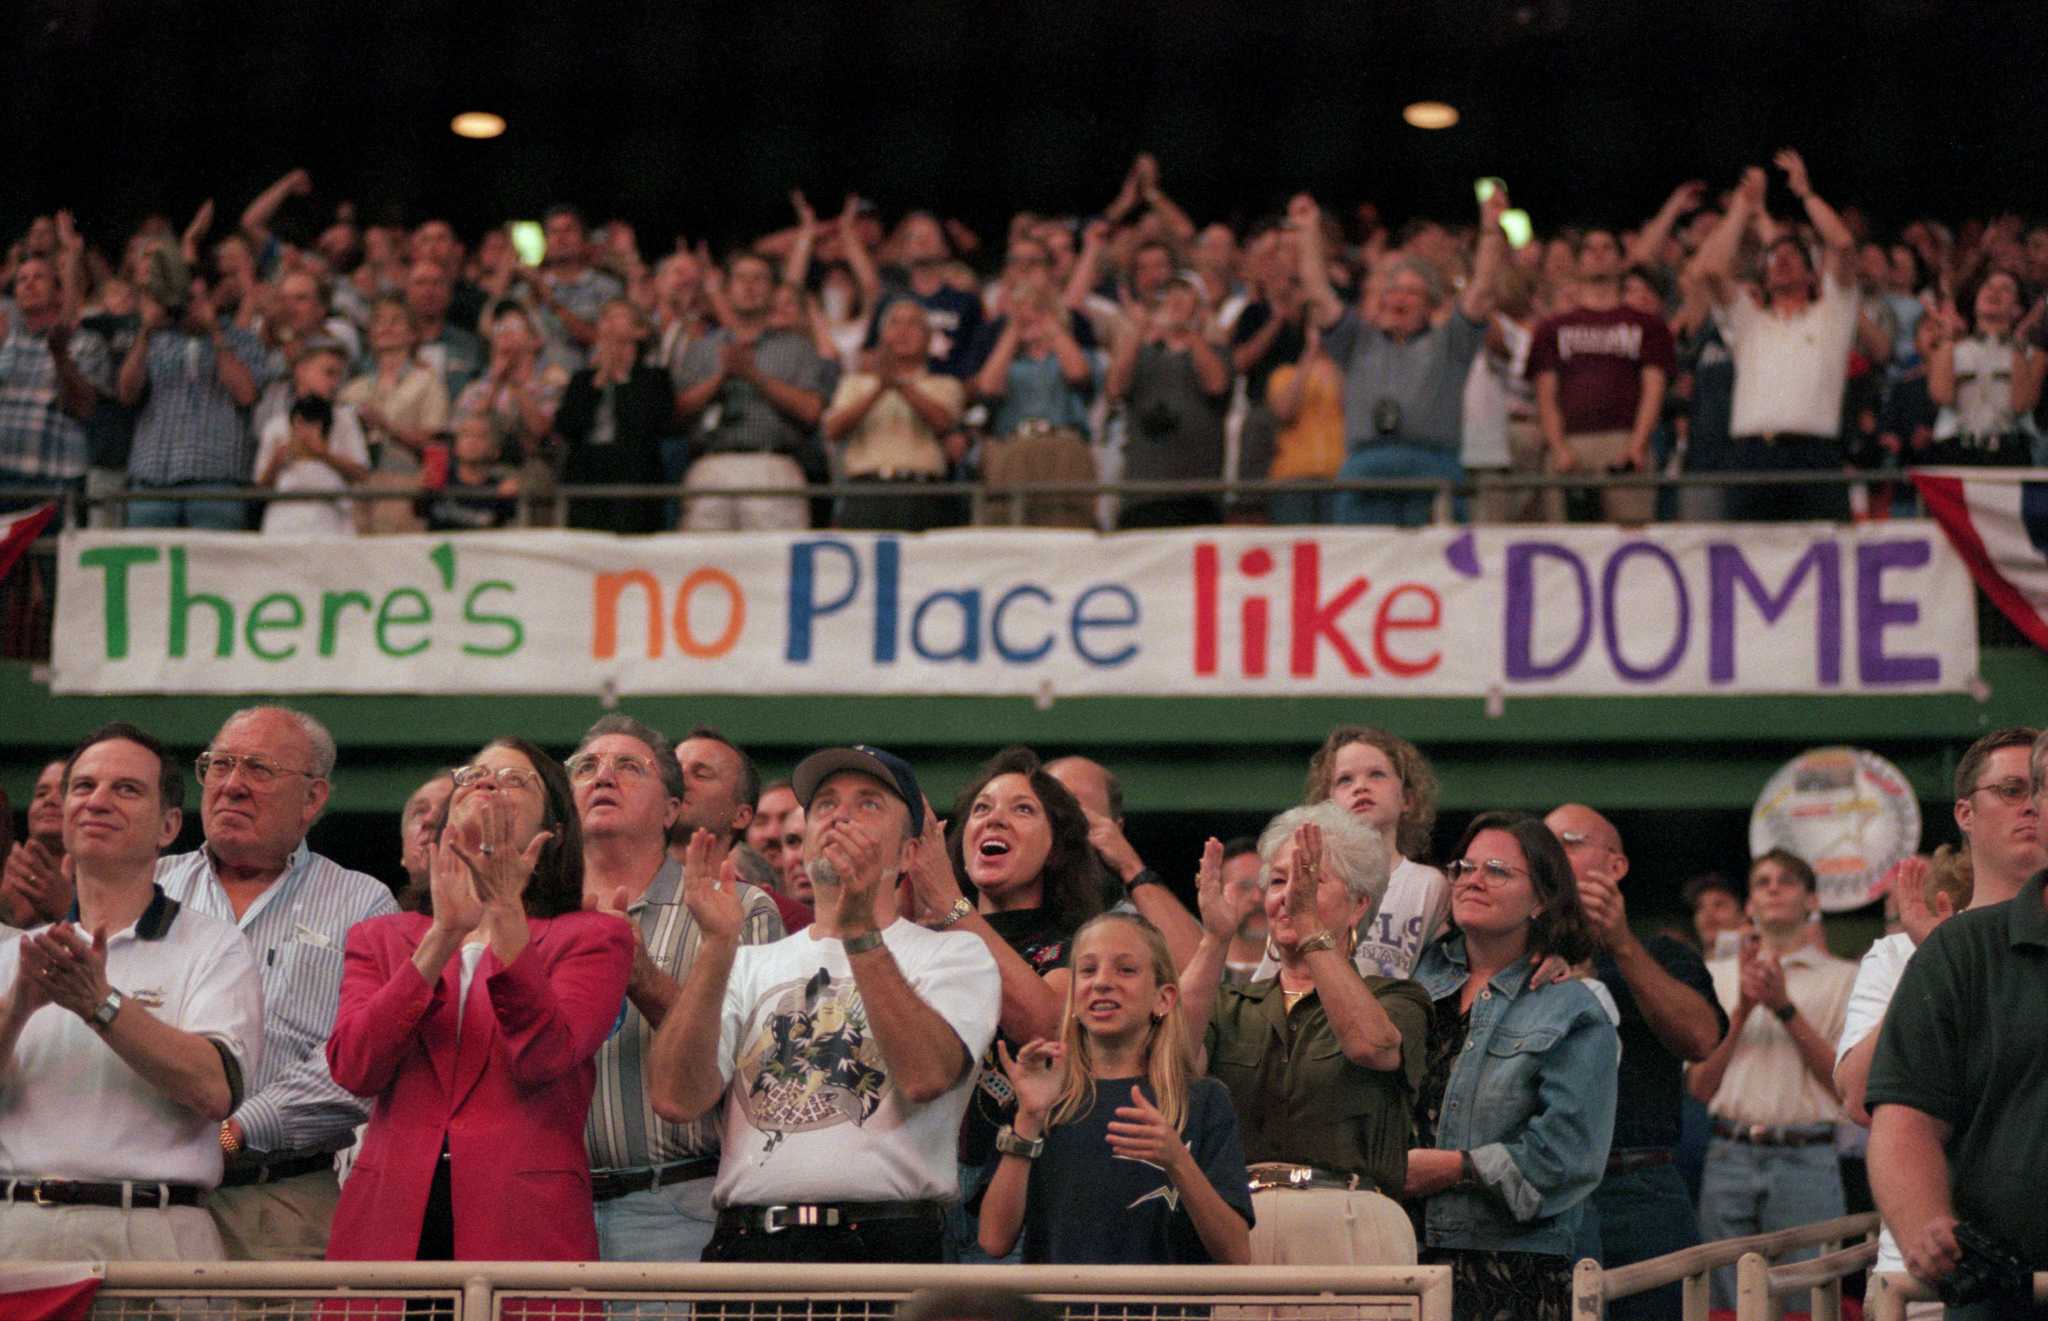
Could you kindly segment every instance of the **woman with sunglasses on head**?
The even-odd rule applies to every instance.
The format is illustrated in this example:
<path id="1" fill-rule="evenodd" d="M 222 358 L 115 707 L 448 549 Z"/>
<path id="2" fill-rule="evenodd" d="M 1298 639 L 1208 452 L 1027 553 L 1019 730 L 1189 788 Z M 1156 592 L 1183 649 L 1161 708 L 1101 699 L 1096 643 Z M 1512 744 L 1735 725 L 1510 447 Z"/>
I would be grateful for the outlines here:
<path id="1" fill-rule="evenodd" d="M 1587 983 L 1573 979 L 1533 988 L 1531 970 L 1546 956 L 1576 964 L 1592 956 L 1593 944 L 1563 847 L 1540 819 L 1521 812 L 1487 812 L 1469 825 L 1450 864 L 1452 933 L 1425 950 L 1414 975 L 1433 1004 L 1427 1064 L 1416 1104 L 1417 1146 L 1408 1153 L 1406 1189 L 1422 1245 L 1421 1262 L 1453 1267 L 1453 1310 L 1459 1321 L 1508 1317 L 1563 1321 L 1568 1317 L 1574 1245 L 1586 1200 L 1603 1177 L 1615 1114 L 1619 1041 L 1609 1015 Z"/>
<path id="2" fill-rule="evenodd" d="M 496 739 L 455 773 L 446 824 L 432 854 L 428 907 L 360 923 L 349 934 L 339 1010 L 326 1052 L 336 1082 L 375 1101 L 363 1146 L 336 1212 L 328 1255 L 331 1260 L 582 1260 L 598 1255 L 583 1131 L 594 1083 L 593 1058 L 618 1018 L 634 950 L 631 928 L 615 916 L 581 911 L 582 845 L 568 780 L 560 764 L 524 739 Z"/>

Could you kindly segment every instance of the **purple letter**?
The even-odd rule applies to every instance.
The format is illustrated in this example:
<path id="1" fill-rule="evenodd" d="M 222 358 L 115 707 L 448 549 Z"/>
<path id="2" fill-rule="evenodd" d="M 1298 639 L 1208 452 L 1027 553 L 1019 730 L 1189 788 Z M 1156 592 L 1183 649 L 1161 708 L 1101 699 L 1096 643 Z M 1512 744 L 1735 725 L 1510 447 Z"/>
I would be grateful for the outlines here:
<path id="1" fill-rule="evenodd" d="M 1916 602 L 1885 600 L 1881 576 L 1890 568 L 1914 568 L 1928 564 L 1932 551 L 1926 539 L 1862 544 L 1857 549 L 1859 661 L 1859 678 L 1865 685 L 1931 683 L 1941 678 L 1938 657 L 1922 655 L 1892 657 L 1885 654 L 1883 632 L 1892 625 L 1916 623 L 1921 612 Z"/>
<path id="2" fill-rule="evenodd" d="M 1584 563 L 1561 544 L 1540 542 L 1519 542 L 1509 545 L 1507 560 L 1505 633 L 1507 678 L 1514 681 L 1555 677 L 1576 665 L 1592 636 L 1591 591 L 1590 581 Z M 1574 573 L 1579 594 L 1580 626 L 1575 639 L 1556 662 L 1539 665 L 1531 656 L 1535 615 L 1533 561 L 1540 555 L 1564 561 Z"/>
<path id="3" fill-rule="evenodd" d="M 1684 655 L 1689 640 L 1690 614 L 1689 594 L 1680 567 L 1669 553 L 1653 542 L 1630 542 L 1609 557 L 1602 576 L 1602 614 L 1606 644 L 1611 661 L 1620 677 L 1631 682 L 1649 682 L 1663 677 L 1675 668 Z M 1622 653 L 1616 613 L 1618 576 L 1621 568 L 1629 557 L 1638 554 L 1651 555 L 1665 567 L 1676 589 L 1678 624 L 1676 638 L 1663 656 L 1651 666 L 1639 668 L 1631 664 Z"/>
<path id="4" fill-rule="evenodd" d="M 1709 546 L 1709 681 L 1715 684 L 1731 683 L 1735 677 L 1735 588 L 1740 587 L 1755 603 L 1766 626 L 1773 624 L 1787 609 L 1809 573 L 1818 574 L 1816 646 L 1818 683 L 1828 687 L 1839 685 L 1841 677 L 1841 596 L 1839 546 L 1831 540 L 1816 543 L 1797 561 L 1779 593 L 1771 594 L 1748 564 L 1740 548 L 1732 543 L 1714 543 Z"/>

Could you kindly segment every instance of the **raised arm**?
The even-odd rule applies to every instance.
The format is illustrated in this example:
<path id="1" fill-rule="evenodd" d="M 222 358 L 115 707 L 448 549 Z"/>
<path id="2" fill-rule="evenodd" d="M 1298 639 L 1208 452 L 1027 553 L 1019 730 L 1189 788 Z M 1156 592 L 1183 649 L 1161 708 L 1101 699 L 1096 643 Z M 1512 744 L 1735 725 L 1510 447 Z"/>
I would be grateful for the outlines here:
<path id="1" fill-rule="evenodd" d="M 1797 151 L 1789 147 L 1778 151 L 1773 161 L 1784 173 L 1791 191 L 1802 204 L 1825 248 L 1828 273 L 1837 284 L 1853 286 L 1855 281 L 1855 241 L 1852 233 L 1836 211 L 1813 190 L 1804 160 Z"/>
<path id="2" fill-rule="evenodd" d="M 794 240 L 786 257 L 782 274 L 783 282 L 801 287 L 808 278 L 810 264 L 816 242 L 818 225 L 816 213 L 800 190 L 791 190 L 789 197 L 799 221 Z"/>
<path id="3" fill-rule="evenodd" d="M 1329 284 L 1327 258 L 1324 248 L 1320 209 L 1308 193 L 1300 193 L 1290 201 L 1287 212 L 1289 224 L 1297 238 L 1300 284 L 1311 317 L 1320 328 L 1326 329 L 1338 320 L 1343 310 L 1342 301 Z"/>
<path id="4" fill-rule="evenodd" d="M 1762 167 L 1752 166 L 1746 169 L 1724 216 L 1700 247 L 1686 270 L 1686 277 L 1701 283 L 1714 305 L 1725 305 L 1730 299 L 1735 261 L 1743 233 L 1753 216 L 1761 211 L 1767 180 Z"/>
<path id="5" fill-rule="evenodd" d="M 737 872 L 729 856 L 720 866 L 711 862 L 720 846 L 710 832 L 699 828 L 686 846 L 683 880 L 685 905 L 701 931 L 697 953 L 676 997 L 651 1044 L 647 1061 L 647 1087 L 655 1113 L 672 1122 L 688 1122 L 708 1113 L 724 1094 L 726 1073 L 718 1052 L 726 989 L 736 959 L 744 917 Z"/>
<path id="6" fill-rule="evenodd" d="M 1656 214 L 1646 222 L 1628 245 L 1624 258 L 1626 265 L 1655 265 L 1661 263 L 1661 255 L 1679 219 L 1699 208 L 1705 195 L 1704 181 L 1693 180 L 1678 185 L 1667 198 Z"/>
<path id="7" fill-rule="evenodd" d="M 860 198 L 854 194 L 848 194 L 838 225 L 838 233 L 842 253 L 861 293 L 863 315 L 872 312 L 879 302 L 882 290 L 881 281 L 872 257 L 860 235 L 858 220 Z"/>
<path id="8" fill-rule="evenodd" d="M 241 230 L 259 250 L 271 238 L 270 223 L 276 213 L 290 197 L 309 195 L 313 189 L 307 170 L 300 168 L 289 172 L 261 192 L 247 206 L 241 217 Z"/>
<path id="9" fill-rule="evenodd" d="M 1505 188 L 1495 188 L 1480 206 L 1478 245 L 1474 269 L 1459 299 L 1459 310 L 1470 321 L 1484 323 L 1490 315 L 1496 299 L 1499 275 L 1506 251 L 1506 240 L 1499 221 L 1509 205 Z"/>

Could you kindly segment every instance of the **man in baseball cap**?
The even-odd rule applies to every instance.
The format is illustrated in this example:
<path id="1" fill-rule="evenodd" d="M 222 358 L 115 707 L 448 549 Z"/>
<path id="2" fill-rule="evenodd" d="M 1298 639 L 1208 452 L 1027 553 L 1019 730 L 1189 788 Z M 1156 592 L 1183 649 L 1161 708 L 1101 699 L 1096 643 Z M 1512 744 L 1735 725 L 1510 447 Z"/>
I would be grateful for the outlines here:
<path id="1" fill-rule="evenodd" d="M 878 781 L 905 804 L 909 812 L 908 835 L 916 838 L 923 830 L 923 795 L 910 765 L 900 757 L 870 745 L 855 745 L 850 747 L 824 749 L 813 753 L 800 763 L 792 775 L 791 784 L 799 802 L 808 812 L 813 797 L 819 786 L 839 771 L 853 771 L 865 774 Z"/>

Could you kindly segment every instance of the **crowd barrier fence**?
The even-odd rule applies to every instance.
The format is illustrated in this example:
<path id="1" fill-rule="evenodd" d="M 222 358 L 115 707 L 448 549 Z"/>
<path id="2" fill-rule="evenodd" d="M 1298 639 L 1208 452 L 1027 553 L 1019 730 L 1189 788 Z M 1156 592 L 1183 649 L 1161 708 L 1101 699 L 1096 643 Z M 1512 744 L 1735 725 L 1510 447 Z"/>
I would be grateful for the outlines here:
<path id="1" fill-rule="evenodd" d="M 1449 1267 L 1134 1267 L 652 1264 L 491 1262 L 426 1263 L 110 1262 L 91 1315 L 95 1321 L 126 1321 L 175 1316 L 185 1321 L 276 1321 L 304 1317 L 431 1316 L 440 1321 L 539 1321 L 570 1317 L 633 1318 L 637 1321 L 891 1321 L 897 1302 L 922 1289 L 991 1287 L 1026 1292 L 1053 1306 L 1063 1321 L 1451 1321 Z"/>
<path id="2" fill-rule="evenodd" d="M 1938 1296 L 1933 1289 L 1916 1278 L 1904 1273 L 1880 1272 L 1872 1275 L 1865 1314 L 1866 1321 L 1904 1321 L 1909 1303 L 1935 1300 Z M 2035 1272 L 2032 1278 L 2033 1298 L 2037 1304 L 2048 1303 L 2048 1272 Z"/>
<path id="3" fill-rule="evenodd" d="M 1769 1259 L 1806 1248 L 1823 1247 L 1828 1254 L 1818 1259 L 1772 1270 L 1772 1292 L 1760 1293 L 1757 1303 L 1742 1292 L 1738 1310 L 1740 1321 L 1759 1321 L 1772 1316 L 1771 1297 L 1801 1288 L 1813 1288 L 1816 1297 L 1814 1321 L 1823 1321 L 1824 1314 L 1839 1318 L 1840 1278 L 1875 1257 L 1879 1218 L 1875 1213 L 1864 1213 L 1773 1232 L 1715 1241 L 1611 1270 L 1603 1270 L 1594 1259 L 1581 1260 L 1574 1269 L 1574 1321 L 1597 1321 L 1606 1314 L 1606 1303 L 1677 1282 L 1683 1285 L 1683 1321 L 1706 1321 L 1709 1310 L 1709 1279 L 1712 1271 L 1723 1266 L 1737 1266 L 1739 1288 L 1746 1288 L 1742 1262 L 1755 1261 L 1751 1274 L 1765 1269 Z M 1832 1271 L 1833 1314 L 1821 1312 L 1821 1296 L 1830 1290 L 1814 1276 Z M 1861 1237 L 1865 1242 L 1839 1252 L 1835 1250 L 1843 1242 Z M 1776 1287 L 1781 1270 L 1785 1281 L 1800 1281 Z"/>

